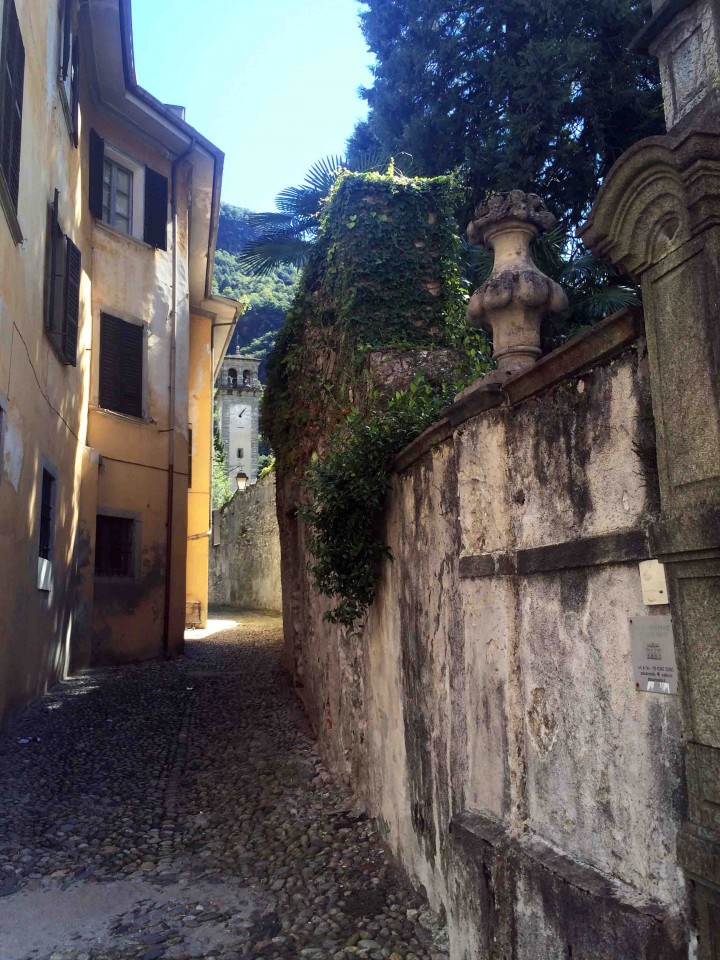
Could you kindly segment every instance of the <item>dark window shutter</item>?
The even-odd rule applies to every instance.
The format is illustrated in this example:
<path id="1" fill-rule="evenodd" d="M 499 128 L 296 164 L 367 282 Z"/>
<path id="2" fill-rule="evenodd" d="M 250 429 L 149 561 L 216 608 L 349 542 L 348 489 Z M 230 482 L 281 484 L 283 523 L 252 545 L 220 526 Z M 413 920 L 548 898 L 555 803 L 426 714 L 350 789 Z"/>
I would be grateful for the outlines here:
<path id="1" fill-rule="evenodd" d="M 49 333 L 53 333 L 55 326 L 54 318 L 55 314 L 56 294 L 57 260 L 57 240 L 59 232 L 58 210 L 59 206 L 59 191 L 55 190 L 53 203 L 48 206 L 46 249 L 45 313 L 45 326 Z"/>
<path id="2" fill-rule="evenodd" d="M 95 218 L 102 219 L 103 205 L 103 176 L 104 154 L 104 140 L 91 128 L 89 146 L 89 205 L 90 211 Z"/>
<path id="3" fill-rule="evenodd" d="M 102 408 L 137 417 L 142 417 L 142 384 L 144 341 L 144 328 L 140 325 L 130 323 L 103 313 L 101 320 L 99 404 Z"/>
<path id="4" fill-rule="evenodd" d="M 71 80 L 72 98 L 71 109 L 73 140 L 74 146 L 78 147 L 79 117 L 79 78 L 80 74 L 79 67 L 79 42 L 76 36 L 73 41 L 72 60 L 72 75 Z"/>
<path id="5" fill-rule="evenodd" d="M 72 27 L 72 0 L 61 0 L 62 20 L 63 29 L 62 46 L 61 79 L 65 82 L 71 68 L 71 49 Z"/>
<path id="6" fill-rule="evenodd" d="M 145 211 L 144 238 L 145 242 L 158 249 L 167 250 L 168 184 L 168 179 L 150 168 L 146 168 L 145 175 Z"/>
<path id="7" fill-rule="evenodd" d="M 63 350 L 65 358 L 68 364 L 75 366 L 77 361 L 77 350 L 80 295 L 81 269 L 81 252 L 70 239 L 66 237 L 66 265 L 64 311 L 64 323 Z"/>
<path id="8" fill-rule="evenodd" d="M 2 98 L 0 104 L 0 166 L 5 177 L 13 205 L 17 210 L 19 188 L 25 52 L 16 11 L 14 0 L 6 0 L 3 23 L 3 35 L 1 60 L 2 74 L 0 81 L 2 85 Z"/>

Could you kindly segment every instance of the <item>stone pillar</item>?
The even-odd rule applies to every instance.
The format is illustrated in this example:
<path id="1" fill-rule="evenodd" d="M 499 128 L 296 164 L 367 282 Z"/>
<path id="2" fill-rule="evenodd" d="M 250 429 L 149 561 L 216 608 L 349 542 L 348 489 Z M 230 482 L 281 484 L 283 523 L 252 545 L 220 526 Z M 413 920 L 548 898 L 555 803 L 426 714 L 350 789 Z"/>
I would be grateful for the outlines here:
<path id="1" fill-rule="evenodd" d="M 669 135 L 639 142 L 619 159 L 606 179 L 581 237 L 590 248 L 641 283 L 650 366 L 661 495 L 661 514 L 653 532 L 656 556 L 667 565 L 671 609 L 677 648 L 687 748 L 686 766 L 688 801 L 686 820 L 678 836 L 677 857 L 691 883 L 697 915 L 700 960 L 720 960 L 720 134 L 720 64 L 717 1 L 668 0 L 654 4 L 655 15 L 635 43 L 636 49 L 651 49 L 660 59 Z"/>
<path id="2" fill-rule="evenodd" d="M 469 325 L 492 330 L 494 353 L 498 368 L 483 379 L 484 384 L 499 383 L 533 365 L 540 357 L 540 325 L 547 316 L 567 309 L 568 303 L 566 295 L 560 286 L 540 271 L 531 258 L 529 245 L 542 233 L 553 228 L 557 222 L 537 195 L 514 190 L 504 194 L 496 194 L 475 209 L 475 218 L 466 229 L 470 243 L 488 246 L 496 254 L 492 274 L 472 295 L 467 312 Z"/>

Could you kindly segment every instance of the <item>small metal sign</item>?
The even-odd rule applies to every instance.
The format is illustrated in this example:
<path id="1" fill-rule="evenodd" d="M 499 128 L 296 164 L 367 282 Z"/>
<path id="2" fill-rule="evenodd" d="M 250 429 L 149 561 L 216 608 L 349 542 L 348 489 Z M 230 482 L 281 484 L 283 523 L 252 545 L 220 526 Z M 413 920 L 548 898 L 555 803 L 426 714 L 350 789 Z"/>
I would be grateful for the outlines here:
<path id="1" fill-rule="evenodd" d="M 666 694 L 677 694 L 678 680 L 671 616 L 640 616 L 630 619 L 634 674 L 637 689 L 646 692 Z"/>

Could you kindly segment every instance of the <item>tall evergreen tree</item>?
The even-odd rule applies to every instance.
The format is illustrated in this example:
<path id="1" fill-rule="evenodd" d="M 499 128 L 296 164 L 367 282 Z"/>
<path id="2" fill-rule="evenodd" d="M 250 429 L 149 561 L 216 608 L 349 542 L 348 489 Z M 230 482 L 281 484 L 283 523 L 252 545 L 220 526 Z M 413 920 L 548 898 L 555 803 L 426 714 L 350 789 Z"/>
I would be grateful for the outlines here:
<path id="1" fill-rule="evenodd" d="M 610 166 L 630 144 L 663 130 L 659 81 L 654 61 L 627 53 L 628 44 L 649 13 L 649 0 L 378 0 L 363 0 L 362 26 L 369 47 L 376 57 L 373 86 L 362 91 L 370 106 L 369 121 L 358 126 L 348 148 L 366 150 L 374 143 L 391 152 L 408 151 L 422 175 L 436 175 L 464 165 L 474 194 L 517 187 L 537 191 L 570 226 L 580 222 Z"/>

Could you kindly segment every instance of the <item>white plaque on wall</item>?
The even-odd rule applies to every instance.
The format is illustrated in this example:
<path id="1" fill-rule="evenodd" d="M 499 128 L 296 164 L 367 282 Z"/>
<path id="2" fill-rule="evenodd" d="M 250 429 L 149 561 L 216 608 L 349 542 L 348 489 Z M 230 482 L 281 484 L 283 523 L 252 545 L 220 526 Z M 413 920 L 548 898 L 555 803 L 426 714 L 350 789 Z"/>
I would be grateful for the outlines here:
<path id="1" fill-rule="evenodd" d="M 668 614 L 661 616 L 638 616 L 630 619 L 634 675 L 637 690 L 646 692 L 668 694 L 676 694 L 678 685 L 676 660 L 671 618 Z"/>

